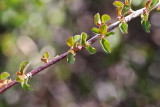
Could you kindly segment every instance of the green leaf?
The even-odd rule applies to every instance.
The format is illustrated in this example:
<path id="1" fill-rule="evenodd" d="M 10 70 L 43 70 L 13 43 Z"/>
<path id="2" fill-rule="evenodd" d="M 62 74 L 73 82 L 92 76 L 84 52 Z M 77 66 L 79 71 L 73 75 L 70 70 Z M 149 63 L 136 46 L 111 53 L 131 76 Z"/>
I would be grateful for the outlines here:
<path id="1" fill-rule="evenodd" d="M 74 40 L 72 36 L 68 38 L 66 42 L 66 44 L 70 47 L 74 46 Z"/>
<path id="2" fill-rule="evenodd" d="M 90 45 L 89 45 L 85 48 L 87 49 L 89 53 L 94 54 L 96 53 L 96 49 L 94 48 Z"/>
<path id="3" fill-rule="evenodd" d="M 93 29 L 92 27 L 92 32 L 98 34 L 99 33 L 99 29 L 98 29 L 94 27 Z"/>
<path id="4" fill-rule="evenodd" d="M 125 5 L 122 10 L 122 15 L 124 15 L 129 12 L 129 11 L 131 7 L 127 5 Z"/>
<path id="5" fill-rule="evenodd" d="M 123 7 L 124 5 L 122 2 L 118 1 L 114 1 L 113 4 L 114 6 L 119 7 Z"/>
<path id="6" fill-rule="evenodd" d="M 119 27 L 122 33 L 124 34 L 128 33 L 128 24 L 124 22 L 123 22 L 119 24 Z"/>
<path id="7" fill-rule="evenodd" d="M 110 42 L 104 38 L 102 38 L 101 40 L 100 38 L 100 43 L 102 46 L 105 52 L 111 53 L 111 51 Z"/>
<path id="8" fill-rule="evenodd" d="M 22 75 L 26 73 L 25 72 L 29 66 L 31 62 L 25 61 L 21 63 L 19 69 L 19 71 L 18 72 L 22 74 Z"/>
<path id="9" fill-rule="evenodd" d="M 86 33 L 81 33 L 81 44 L 82 46 L 86 46 L 87 38 L 88 37 Z"/>
<path id="10" fill-rule="evenodd" d="M 95 25 L 98 25 L 98 27 L 101 23 L 100 16 L 98 12 L 94 17 L 94 21 Z"/>
<path id="11" fill-rule="evenodd" d="M 1 79 L 6 79 L 11 75 L 7 72 L 2 72 L 0 75 L 0 79 L 3 80 Z"/>
<path id="12" fill-rule="evenodd" d="M 150 6 L 151 8 L 156 5 L 159 1 L 160 0 L 152 0 L 152 2 Z"/>
<path id="13" fill-rule="evenodd" d="M 50 55 L 49 52 L 47 52 L 42 56 L 41 61 L 45 63 L 49 62 Z"/>
<path id="14" fill-rule="evenodd" d="M 23 89 L 27 91 L 31 91 L 32 90 L 31 86 L 27 83 L 28 81 L 28 79 L 25 79 L 22 83 L 21 81 L 21 85 Z"/>
<path id="15" fill-rule="evenodd" d="M 109 32 L 104 35 L 107 37 L 115 34 L 115 32 Z"/>
<path id="16" fill-rule="evenodd" d="M 141 14 L 142 21 L 143 20 L 148 21 L 149 15 L 148 13 L 144 14 Z"/>
<path id="17" fill-rule="evenodd" d="M 148 33 L 150 32 L 150 29 L 151 25 L 149 21 L 142 20 L 141 23 L 144 30 Z"/>
<path id="18" fill-rule="evenodd" d="M 106 23 L 107 21 L 111 20 L 111 17 L 109 15 L 105 14 L 104 15 L 103 14 L 101 18 L 102 22 L 102 23 Z"/>
<path id="19" fill-rule="evenodd" d="M 23 82 L 25 80 L 20 76 L 19 75 L 16 79 L 17 82 Z"/>
<path id="20" fill-rule="evenodd" d="M 67 56 L 67 62 L 71 64 L 74 64 L 75 60 L 74 55 L 75 57 L 75 54 L 71 52 L 69 52 Z"/>
<path id="21" fill-rule="evenodd" d="M 41 57 L 46 58 L 50 58 L 50 56 L 49 52 L 47 52 Z"/>
<path id="22" fill-rule="evenodd" d="M 100 25 L 99 32 L 101 34 L 106 34 L 108 27 L 106 25 L 102 25 L 101 27 Z"/>
<path id="23" fill-rule="evenodd" d="M 81 36 L 79 35 L 75 35 L 73 38 L 75 43 L 77 43 L 81 38 Z"/>

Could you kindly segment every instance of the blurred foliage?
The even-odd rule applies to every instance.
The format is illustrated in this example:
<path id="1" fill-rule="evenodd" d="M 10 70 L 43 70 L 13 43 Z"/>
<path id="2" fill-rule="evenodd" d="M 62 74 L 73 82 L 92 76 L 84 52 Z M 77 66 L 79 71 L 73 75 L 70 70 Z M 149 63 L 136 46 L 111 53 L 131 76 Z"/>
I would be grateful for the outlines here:
<path id="1" fill-rule="evenodd" d="M 8 90 L 0 96 L 0 107 L 77 107 L 160 107 L 160 50 L 160 39 L 159 34 L 160 28 L 160 13 L 155 11 L 150 14 L 149 20 L 151 21 L 151 33 L 145 33 L 140 23 L 140 18 L 137 18 L 128 23 L 128 34 L 122 35 L 119 29 L 115 29 L 116 34 L 107 38 L 111 44 L 112 50 L 112 54 L 107 54 L 102 50 L 99 41 L 92 45 L 97 49 L 97 54 L 91 55 L 85 50 L 75 55 L 76 61 L 74 65 L 70 65 L 64 60 L 34 76 L 29 82 L 34 91 L 30 92 L 27 92 L 21 89 L 19 85 L 15 86 Z M 61 53 L 65 52 L 68 48 L 65 43 L 68 37 L 85 32 L 91 37 L 94 35 L 91 30 L 94 26 L 93 17 L 96 13 L 111 15 L 112 20 L 108 22 L 114 23 L 116 20 L 115 8 L 112 4 L 114 0 L 37 0 L 0 0 L 0 72 L 9 72 L 14 80 L 16 77 L 16 73 L 21 62 L 25 60 L 31 61 L 31 64 L 27 71 L 31 70 L 43 64 L 41 58 L 46 52 L 50 52 L 50 59 Z M 132 6 L 134 10 L 142 8 L 147 0 L 133 0 Z"/>

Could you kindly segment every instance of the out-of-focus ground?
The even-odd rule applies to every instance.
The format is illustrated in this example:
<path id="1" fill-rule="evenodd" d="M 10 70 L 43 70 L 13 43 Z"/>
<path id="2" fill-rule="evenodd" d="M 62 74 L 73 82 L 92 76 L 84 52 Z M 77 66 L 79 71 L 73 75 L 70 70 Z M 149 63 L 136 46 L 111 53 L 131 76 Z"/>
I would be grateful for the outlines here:
<path id="1" fill-rule="evenodd" d="M 110 42 L 112 47 L 112 53 L 108 54 L 103 51 L 98 41 L 92 45 L 97 49 L 97 54 L 91 55 L 85 50 L 76 54 L 76 62 L 73 66 L 69 64 L 64 60 L 45 70 L 35 76 L 28 81 L 34 90 L 30 92 L 24 91 L 20 86 L 20 84 L 13 87 L 0 95 L 0 107 L 160 107 L 160 12 L 153 11 L 150 15 L 150 21 L 152 25 L 151 29 L 151 33 L 145 33 L 140 24 L 140 18 L 137 18 L 129 22 L 129 34 L 124 35 L 117 29 L 113 30 L 117 33 L 115 35 L 107 38 Z M 16 78 L 15 72 L 17 71 L 21 62 L 25 60 L 28 60 L 32 62 L 28 70 L 29 71 L 43 64 L 40 60 L 41 56 L 47 51 L 49 51 L 52 57 L 61 54 L 69 49 L 65 43 L 66 39 L 71 36 L 85 32 L 90 35 L 90 37 L 94 36 L 90 29 L 95 26 L 93 23 L 93 17 L 98 11 L 101 15 L 105 13 L 109 14 L 112 18 L 111 23 L 117 21 L 115 8 L 112 4 L 115 0 L 0 0 L 0 72 L 10 72 L 12 80 Z M 133 0 L 132 8 L 135 10 L 143 7 L 146 0 Z"/>

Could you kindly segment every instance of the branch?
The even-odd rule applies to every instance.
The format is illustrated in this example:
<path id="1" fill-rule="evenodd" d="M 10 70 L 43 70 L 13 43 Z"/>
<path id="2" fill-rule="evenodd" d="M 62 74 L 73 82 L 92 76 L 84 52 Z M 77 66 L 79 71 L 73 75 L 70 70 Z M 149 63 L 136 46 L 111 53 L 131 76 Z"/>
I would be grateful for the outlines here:
<path id="1" fill-rule="evenodd" d="M 34 76 L 35 75 L 43 70 L 56 63 L 63 59 L 67 56 L 68 52 L 66 52 L 62 54 L 57 57 L 52 59 L 47 63 L 46 63 L 39 67 L 27 73 L 27 76 L 30 77 Z M 126 22 L 128 22 L 133 19 L 139 16 L 144 12 L 142 11 L 146 8 L 141 8 L 143 9 L 140 9 L 136 11 L 135 11 L 131 14 L 125 17 Z M 19 83 L 20 82 L 18 82 L 14 80 L 15 81 L 13 81 L 5 86 L 6 87 L 0 88 L 0 94 L 2 93 L 11 87 Z M 89 44 L 93 44 L 98 38 L 99 40 L 100 35 L 101 34 L 97 34 L 86 42 Z M 108 31 L 110 31 L 114 29 L 119 25 L 120 21 L 118 21 L 112 24 L 108 27 Z M 158 7 L 159 5 L 160 7 L 160 0 L 159 3 L 150 10 L 152 10 Z M 79 50 L 80 51 L 83 49 Z"/>

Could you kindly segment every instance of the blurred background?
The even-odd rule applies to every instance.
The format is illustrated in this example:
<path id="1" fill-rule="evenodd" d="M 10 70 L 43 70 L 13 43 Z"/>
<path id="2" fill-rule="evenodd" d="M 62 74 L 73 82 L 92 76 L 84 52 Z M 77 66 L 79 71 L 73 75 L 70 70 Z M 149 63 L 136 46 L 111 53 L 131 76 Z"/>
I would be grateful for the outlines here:
<path id="1" fill-rule="evenodd" d="M 112 53 L 108 54 L 103 51 L 98 41 L 97 41 L 92 45 L 97 49 L 97 53 L 94 55 L 89 54 L 86 50 L 77 53 L 75 65 L 67 64 L 66 59 L 61 61 L 53 66 L 41 72 L 29 80 L 29 83 L 34 90 L 30 92 L 26 92 L 21 88 L 20 84 L 13 87 L 0 95 L 0 107 L 160 107 L 160 12 L 153 11 L 150 16 L 150 20 L 152 25 L 150 34 L 145 33 L 140 24 L 140 19 L 139 17 L 129 22 L 129 34 L 125 35 L 122 35 L 118 28 L 114 30 L 116 33 L 115 35 L 107 38 L 110 42 L 112 47 Z M 34 69 L 43 64 L 40 60 L 41 56 L 47 51 L 49 51 L 52 57 L 59 55 L 69 49 L 65 43 L 66 39 L 71 36 L 85 32 L 91 37 L 95 35 L 91 32 L 91 28 L 95 26 L 93 22 L 93 17 L 98 11 L 101 15 L 107 13 L 112 17 L 111 23 L 117 22 L 115 8 L 112 4 L 115 0 L 0 0 L 0 72 L 10 72 L 12 80 L 16 78 L 15 74 L 19 67 L 19 65 L 22 61 L 27 60 L 32 61 L 31 65 L 27 71 Z M 147 0 L 133 0 L 132 6 L 134 10 L 142 8 Z"/>

